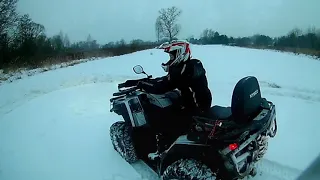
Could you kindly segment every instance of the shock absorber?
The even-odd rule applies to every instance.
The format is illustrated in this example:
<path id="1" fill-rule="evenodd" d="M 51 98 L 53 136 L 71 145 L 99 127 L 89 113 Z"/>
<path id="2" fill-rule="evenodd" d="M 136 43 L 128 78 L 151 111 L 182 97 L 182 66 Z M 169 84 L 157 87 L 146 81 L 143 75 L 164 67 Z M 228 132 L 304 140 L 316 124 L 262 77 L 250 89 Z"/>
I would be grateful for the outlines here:
<path id="1" fill-rule="evenodd" d="M 157 151 L 154 153 L 149 153 L 148 156 L 150 160 L 154 160 L 159 159 L 161 154 L 164 150 L 165 146 L 164 148 L 163 137 L 161 133 L 158 134 L 156 134 L 156 143 Z"/>
<path id="2" fill-rule="evenodd" d="M 163 140 L 164 138 L 162 134 L 160 133 L 156 135 L 157 147 L 157 152 L 161 153 L 162 152 L 165 150 L 165 144 Z"/>

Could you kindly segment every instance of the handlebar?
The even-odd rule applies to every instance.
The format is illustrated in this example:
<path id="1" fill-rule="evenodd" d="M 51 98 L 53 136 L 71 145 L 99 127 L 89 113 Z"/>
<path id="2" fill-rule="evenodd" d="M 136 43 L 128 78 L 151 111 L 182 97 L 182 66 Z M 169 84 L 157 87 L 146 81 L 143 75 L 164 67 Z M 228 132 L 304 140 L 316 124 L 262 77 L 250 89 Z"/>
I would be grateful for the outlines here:
<path id="1" fill-rule="evenodd" d="M 126 82 L 118 84 L 118 88 L 119 92 L 113 93 L 113 96 L 120 96 L 126 94 L 127 94 L 134 91 L 138 89 L 138 87 L 136 86 L 139 81 L 146 81 L 150 79 L 151 77 L 152 79 L 152 75 L 150 75 L 146 78 L 144 78 L 133 80 L 127 80 Z M 131 87 L 129 88 L 124 90 L 120 90 L 120 88 L 124 88 L 127 87 Z"/>
<path id="2" fill-rule="evenodd" d="M 119 90 L 119 92 L 113 93 L 113 96 L 118 96 L 122 95 L 127 94 L 134 91 L 138 89 L 139 88 L 135 86 L 124 90 Z"/>
<path id="3" fill-rule="evenodd" d="M 142 81 L 150 79 L 148 78 L 141 78 L 143 79 L 129 80 L 128 80 L 123 83 L 118 84 L 118 89 L 126 87 L 136 86 L 139 81 Z"/>
<path id="4" fill-rule="evenodd" d="M 140 80 L 127 80 L 126 82 L 118 84 L 118 89 L 126 87 L 135 86 L 138 82 Z"/>
<path id="5" fill-rule="evenodd" d="M 118 89 L 126 87 L 129 87 L 136 86 L 139 81 L 147 81 L 151 79 L 152 77 L 152 75 L 150 75 L 146 78 L 144 78 L 133 80 L 127 80 L 126 82 L 118 84 Z"/>

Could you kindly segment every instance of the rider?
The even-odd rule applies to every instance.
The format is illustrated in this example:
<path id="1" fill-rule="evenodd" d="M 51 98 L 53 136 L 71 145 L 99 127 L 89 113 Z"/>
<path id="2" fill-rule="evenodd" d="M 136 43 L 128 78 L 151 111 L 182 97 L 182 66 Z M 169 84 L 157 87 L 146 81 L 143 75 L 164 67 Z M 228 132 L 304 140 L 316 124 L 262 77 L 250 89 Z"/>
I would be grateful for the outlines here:
<path id="1" fill-rule="evenodd" d="M 140 81 L 137 86 L 147 92 L 155 94 L 162 94 L 177 88 L 181 92 L 183 109 L 189 114 L 196 114 L 201 113 L 206 111 L 210 108 L 212 100 L 212 96 L 210 91 L 208 87 L 208 84 L 206 76 L 206 72 L 200 60 L 191 58 L 191 53 L 189 43 L 185 41 L 179 40 L 175 41 L 167 42 L 159 46 L 159 49 L 164 49 L 164 53 L 165 52 L 169 54 L 170 58 L 166 63 L 162 63 L 162 67 L 168 74 L 165 76 L 158 78 L 154 81 L 148 82 Z"/>
<path id="2" fill-rule="evenodd" d="M 188 129 L 189 125 L 193 119 L 189 117 L 208 111 L 211 106 L 212 96 L 208 86 L 206 75 L 206 72 L 200 60 L 191 58 L 191 53 L 188 42 L 179 40 L 181 41 L 173 41 L 160 45 L 159 49 L 164 49 L 164 52 L 169 54 L 170 58 L 166 63 L 162 63 L 162 67 L 168 74 L 165 76 L 154 79 L 150 81 L 139 81 L 137 87 L 142 89 L 149 93 L 156 94 L 162 94 L 176 89 L 180 90 L 182 101 L 182 111 L 179 111 L 176 119 L 168 125 L 167 120 L 171 118 L 165 118 L 157 125 L 156 126 L 161 128 L 162 126 L 168 132 L 173 133 L 178 135 Z M 159 156 L 160 152 L 164 151 L 164 146 L 160 144 L 163 140 L 159 140 L 159 143 L 157 151 L 148 155 L 152 159 Z M 171 117 L 176 112 L 166 108 L 161 110 L 163 112 L 158 112 L 159 115 L 170 114 Z M 161 136 L 160 134 L 160 139 L 173 137 Z"/>

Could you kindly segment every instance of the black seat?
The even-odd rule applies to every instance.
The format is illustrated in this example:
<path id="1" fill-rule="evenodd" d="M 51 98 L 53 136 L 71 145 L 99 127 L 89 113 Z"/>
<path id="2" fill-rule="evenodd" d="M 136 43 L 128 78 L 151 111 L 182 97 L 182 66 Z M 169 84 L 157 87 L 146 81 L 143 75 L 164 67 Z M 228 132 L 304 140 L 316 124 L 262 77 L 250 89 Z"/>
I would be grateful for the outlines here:
<path id="1" fill-rule="evenodd" d="M 216 130 L 216 135 L 223 139 L 227 139 L 233 136 L 238 136 L 247 131 L 255 131 L 259 129 L 264 126 L 268 119 L 269 118 L 263 118 L 259 122 L 254 119 L 259 115 L 266 105 L 267 103 L 265 99 L 261 97 L 261 94 L 259 84 L 257 78 L 253 76 L 247 76 L 238 81 L 234 89 L 232 97 L 231 107 L 214 106 L 210 108 L 210 110 L 202 115 L 194 117 L 197 125 L 205 127 L 206 131 L 211 131 L 218 123 L 220 130 Z M 224 122 L 220 122 L 221 119 Z"/>
<path id="2" fill-rule="evenodd" d="M 231 107 L 224 107 L 216 105 L 214 106 L 212 106 L 209 111 L 206 115 L 207 118 L 214 120 L 224 120 L 229 119 L 232 115 Z"/>
<path id="3" fill-rule="evenodd" d="M 210 108 L 209 111 L 205 112 L 204 113 L 197 116 L 193 116 L 194 120 L 198 123 L 201 124 L 205 124 L 209 126 L 214 126 L 215 122 L 223 120 L 224 121 L 228 121 L 232 122 L 232 114 L 231 107 L 224 107 L 216 105 Z"/>

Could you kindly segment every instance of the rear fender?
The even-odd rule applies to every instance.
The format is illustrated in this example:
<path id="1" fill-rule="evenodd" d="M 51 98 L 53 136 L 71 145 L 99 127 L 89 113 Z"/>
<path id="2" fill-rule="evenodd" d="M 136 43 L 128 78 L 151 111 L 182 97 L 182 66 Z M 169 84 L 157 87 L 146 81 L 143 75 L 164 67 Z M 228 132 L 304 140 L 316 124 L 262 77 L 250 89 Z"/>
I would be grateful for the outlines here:
<path id="1" fill-rule="evenodd" d="M 226 169 L 231 176 L 237 176 L 244 177 L 250 174 L 251 171 L 254 164 L 254 151 L 258 150 L 256 149 L 247 149 L 250 144 L 255 143 L 255 141 L 258 137 L 261 134 L 266 131 L 267 126 L 266 128 L 262 128 L 262 129 L 255 133 L 250 135 L 246 140 L 239 144 L 237 142 L 237 146 L 236 148 L 232 150 L 229 146 L 219 151 L 220 154 L 224 162 L 224 165 Z M 244 162 L 244 161 L 248 162 L 243 166 L 242 162 Z"/>
<path id="2" fill-rule="evenodd" d="M 166 168 L 174 162 L 180 159 L 187 158 L 191 158 L 203 161 L 205 160 L 204 155 L 205 155 L 209 152 L 210 148 L 210 146 L 209 145 L 197 143 L 193 141 L 191 141 L 187 139 L 187 135 L 183 135 L 178 138 L 163 154 L 161 158 L 160 167 L 160 175 L 162 175 Z"/>

